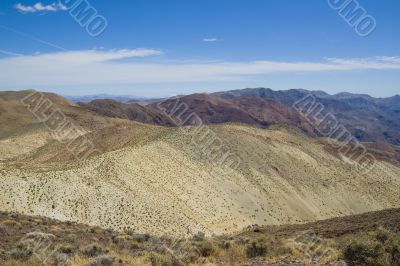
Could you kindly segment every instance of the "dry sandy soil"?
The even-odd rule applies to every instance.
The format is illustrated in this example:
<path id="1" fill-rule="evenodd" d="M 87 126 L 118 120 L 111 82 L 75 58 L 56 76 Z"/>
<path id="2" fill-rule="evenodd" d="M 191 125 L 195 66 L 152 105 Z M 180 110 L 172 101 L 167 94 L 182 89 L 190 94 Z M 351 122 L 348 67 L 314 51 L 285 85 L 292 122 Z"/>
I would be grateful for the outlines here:
<path id="1" fill-rule="evenodd" d="M 222 139 L 231 152 L 238 155 L 241 160 L 238 168 L 228 173 L 224 167 L 210 163 L 200 148 L 191 142 L 192 137 L 180 128 L 162 128 L 138 125 L 129 131 L 153 131 L 146 134 L 131 134 L 136 138 L 125 146 L 82 161 L 49 161 L 45 155 L 53 152 L 68 153 L 60 148 L 55 150 L 45 145 L 39 154 L 32 155 L 35 159 L 14 160 L 0 163 L 0 210 L 15 211 L 31 215 L 39 215 L 117 229 L 132 228 L 138 231 L 156 234 L 184 235 L 201 231 L 220 234 L 239 230 L 249 225 L 258 225 L 298 223 L 400 206 L 400 167 L 384 161 L 378 161 L 374 169 L 366 174 L 360 173 L 345 162 L 327 151 L 322 143 L 284 129 L 267 130 L 238 125 L 213 126 L 211 130 Z M 9 149 L 1 148 L 3 159 L 10 154 Z M 14 146 L 12 141 L 2 141 L 3 146 Z M 21 136 L 21 141 L 25 140 L 27 136 Z M 42 144 L 39 138 L 36 144 Z"/>

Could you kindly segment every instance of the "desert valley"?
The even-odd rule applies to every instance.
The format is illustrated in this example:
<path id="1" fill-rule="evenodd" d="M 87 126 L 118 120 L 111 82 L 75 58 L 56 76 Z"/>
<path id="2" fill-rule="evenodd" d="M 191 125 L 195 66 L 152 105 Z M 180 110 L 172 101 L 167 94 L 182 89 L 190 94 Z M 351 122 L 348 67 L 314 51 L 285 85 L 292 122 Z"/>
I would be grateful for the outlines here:
<path id="1" fill-rule="evenodd" d="M 185 238 L 201 233 L 207 237 L 236 234 L 247 227 L 300 224 L 400 207 L 400 148 L 398 142 L 400 107 L 399 95 L 385 100 L 362 95 L 331 95 L 300 90 L 274 91 L 267 89 L 247 89 L 209 95 L 199 94 L 141 102 L 123 102 L 110 99 L 98 100 L 84 103 L 71 101 L 59 95 L 34 91 L 0 92 L 0 118 L 2 127 L 0 134 L 0 211 L 45 217 L 123 232 Z M 324 137 L 314 127 L 311 120 L 294 108 L 292 104 L 309 94 L 323 102 L 354 134 L 358 134 L 366 152 L 374 158 L 373 167 L 366 169 L 360 168 L 360 162 L 351 162 L 360 151 L 352 148 L 353 143 L 346 143 Z M 371 117 L 383 115 L 394 120 L 363 119 L 360 126 L 351 120 L 366 113 Z M 340 154 L 340 147 L 346 147 L 353 151 L 352 156 Z M 69 133 L 66 122 L 77 128 L 79 133 Z M 54 114 L 59 112 L 65 116 L 56 120 Z M 382 103 L 393 101 L 390 110 Z M 368 104 L 375 107 L 364 109 L 356 105 L 362 106 Z"/>

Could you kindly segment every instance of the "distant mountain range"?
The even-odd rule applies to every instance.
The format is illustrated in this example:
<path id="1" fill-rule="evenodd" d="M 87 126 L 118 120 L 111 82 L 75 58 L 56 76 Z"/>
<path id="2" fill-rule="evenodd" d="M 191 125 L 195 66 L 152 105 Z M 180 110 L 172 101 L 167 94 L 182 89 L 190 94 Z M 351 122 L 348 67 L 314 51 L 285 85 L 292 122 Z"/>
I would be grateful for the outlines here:
<path id="1" fill-rule="evenodd" d="M 140 101 L 147 100 L 147 98 L 135 96 L 133 95 L 123 95 L 103 94 L 93 94 L 93 95 L 73 96 L 63 96 L 66 98 L 76 102 L 85 102 L 85 103 L 101 99 L 110 99 L 122 102 L 136 101 Z"/>
<path id="2" fill-rule="evenodd" d="M 187 113 L 194 113 L 199 116 L 204 124 L 215 124 L 233 122 L 256 125 L 263 127 L 274 124 L 282 124 L 291 126 L 299 129 L 311 136 L 320 136 L 316 128 L 303 115 L 293 108 L 294 103 L 304 98 L 308 95 L 312 95 L 318 103 L 322 105 L 325 111 L 334 115 L 338 122 L 346 128 L 357 139 L 364 142 L 384 141 L 400 146 L 400 95 L 387 98 L 376 98 L 363 94 L 342 93 L 330 95 L 322 91 L 309 91 L 301 89 L 295 89 L 283 91 L 276 91 L 266 88 L 249 89 L 237 90 L 207 94 L 196 94 L 178 97 L 180 101 L 186 104 L 189 109 Z M 81 106 L 91 111 L 107 117 L 113 117 L 133 120 L 141 122 L 162 125 L 173 126 L 174 122 L 167 116 L 160 111 L 160 106 L 165 106 L 176 100 L 160 99 L 129 99 L 124 96 L 96 95 L 97 99 L 103 97 L 110 100 L 104 101 L 95 100 L 88 103 L 82 103 Z M 87 102 L 91 96 L 80 98 Z"/>
<path id="3" fill-rule="evenodd" d="M 253 97 L 272 100 L 279 102 L 291 108 L 295 102 L 302 99 L 308 95 L 313 95 L 318 103 L 322 104 L 327 112 L 332 113 L 340 123 L 358 139 L 361 141 L 386 141 L 398 145 L 400 144 L 400 96 L 396 95 L 388 98 L 374 98 L 368 95 L 362 94 L 341 93 L 334 95 L 330 95 L 320 91 L 309 91 L 300 89 L 283 91 L 274 91 L 270 89 L 258 88 L 215 93 L 212 95 L 225 99 L 232 100 L 239 97 Z"/>

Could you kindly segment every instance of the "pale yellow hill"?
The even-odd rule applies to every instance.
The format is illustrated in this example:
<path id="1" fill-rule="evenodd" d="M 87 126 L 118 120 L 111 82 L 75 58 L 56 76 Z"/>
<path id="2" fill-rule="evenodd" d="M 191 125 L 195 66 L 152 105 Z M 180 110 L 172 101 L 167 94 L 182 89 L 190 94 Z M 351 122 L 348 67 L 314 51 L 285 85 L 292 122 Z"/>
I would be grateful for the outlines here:
<path id="1" fill-rule="evenodd" d="M 139 232 L 180 235 L 202 231 L 209 233 L 221 233 L 235 231 L 252 224 L 282 224 L 303 222 L 400 206 L 400 167 L 380 160 L 374 169 L 366 175 L 361 173 L 325 149 L 323 140 L 315 140 L 282 128 L 268 130 L 238 125 L 227 125 L 213 126 L 212 130 L 230 151 L 240 157 L 241 163 L 236 170 L 227 173 L 224 168 L 210 163 L 202 150 L 195 146 L 188 132 L 193 132 L 191 128 L 164 128 L 136 123 L 121 122 L 115 127 L 106 127 L 88 134 L 104 153 L 80 162 L 70 161 L 61 145 L 54 143 L 42 145 L 38 151 L 29 151 L 17 162 L 0 163 L 0 211 L 15 211 L 32 215 L 42 215 L 63 220 L 70 220 L 117 229 L 132 228 Z"/>

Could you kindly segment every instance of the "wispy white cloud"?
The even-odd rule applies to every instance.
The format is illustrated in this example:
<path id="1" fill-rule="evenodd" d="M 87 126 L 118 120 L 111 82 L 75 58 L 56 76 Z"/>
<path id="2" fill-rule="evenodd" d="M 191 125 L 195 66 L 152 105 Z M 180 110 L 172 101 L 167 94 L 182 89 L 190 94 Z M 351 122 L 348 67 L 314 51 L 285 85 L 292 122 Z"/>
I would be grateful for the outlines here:
<path id="1" fill-rule="evenodd" d="M 20 54 L 4 50 L 0 49 L 0 53 L 1 53 L 5 55 L 12 56 L 22 56 L 22 54 Z"/>
<path id="2" fill-rule="evenodd" d="M 23 13 L 28 13 L 43 12 L 47 12 L 66 11 L 67 9 L 67 7 L 60 3 L 54 3 L 47 5 L 43 5 L 40 1 L 32 6 L 22 5 L 24 4 L 19 3 L 15 5 L 15 9 Z"/>
<path id="3" fill-rule="evenodd" d="M 203 42 L 217 42 L 220 40 L 217 38 L 203 38 Z"/>
<path id="4" fill-rule="evenodd" d="M 59 62 L 73 64 L 82 64 L 86 65 L 98 63 L 105 63 L 109 61 L 122 59 L 152 56 L 161 55 L 163 51 L 152 49 L 122 49 L 118 50 L 110 50 L 106 51 L 102 50 L 94 50 L 72 51 L 59 52 L 55 53 L 41 54 L 39 57 L 43 60 L 50 62 Z M 31 56 L 34 61 L 38 56 Z"/>
<path id="5" fill-rule="evenodd" d="M 359 69 L 369 68 L 370 69 L 397 69 L 400 63 L 400 57 L 396 56 L 376 56 L 378 57 L 368 58 L 352 58 L 348 59 L 338 58 L 326 58 L 327 61 L 338 65 L 346 66 L 350 68 Z"/>
<path id="6" fill-rule="evenodd" d="M 2 87 L 22 87 L 61 86 L 123 84 L 139 84 L 193 82 L 204 82 L 250 80 L 252 75 L 265 75 L 278 72 L 319 72 L 365 70 L 400 70 L 400 56 L 387 57 L 361 58 L 357 59 L 329 58 L 316 62 L 255 61 L 239 62 L 201 62 L 191 61 L 185 62 L 173 61 L 154 63 L 154 58 L 150 63 L 143 60 L 138 61 L 134 58 L 160 55 L 163 51 L 151 49 L 136 49 L 126 50 L 95 50 L 71 51 L 18 56 L 11 53 L 6 57 L 0 58 L 0 78 Z"/>

